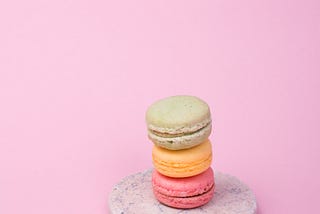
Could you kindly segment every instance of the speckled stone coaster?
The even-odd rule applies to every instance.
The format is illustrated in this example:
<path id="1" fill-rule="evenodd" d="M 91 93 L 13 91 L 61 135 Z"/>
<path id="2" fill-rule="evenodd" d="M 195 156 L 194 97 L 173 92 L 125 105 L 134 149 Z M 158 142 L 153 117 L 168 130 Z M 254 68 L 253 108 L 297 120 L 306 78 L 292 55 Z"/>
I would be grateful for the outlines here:
<path id="1" fill-rule="evenodd" d="M 171 214 L 205 214 L 203 213 L 212 214 L 255 214 L 257 206 L 255 198 L 251 190 L 243 183 L 236 178 L 236 177 L 225 174 L 219 172 L 215 172 L 215 182 L 216 186 L 213 199 L 207 204 L 201 207 L 187 210 L 171 208 L 158 202 L 153 194 L 151 180 L 152 169 L 146 171 L 131 175 L 125 178 L 115 185 L 109 197 L 109 209 L 112 214 L 156 214 L 160 213 Z"/>

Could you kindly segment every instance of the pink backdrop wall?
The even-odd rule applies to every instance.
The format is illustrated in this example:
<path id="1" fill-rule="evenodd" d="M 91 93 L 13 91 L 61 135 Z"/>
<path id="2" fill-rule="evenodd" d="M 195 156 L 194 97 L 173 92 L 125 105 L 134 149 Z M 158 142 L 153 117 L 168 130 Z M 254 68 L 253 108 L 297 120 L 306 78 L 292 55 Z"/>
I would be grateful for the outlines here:
<path id="1" fill-rule="evenodd" d="M 144 113 L 149 104 L 162 97 L 179 94 L 197 95 L 207 101 L 212 108 L 214 123 L 214 133 L 211 137 L 214 150 L 214 169 L 238 176 L 252 188 L 258 200 L 259 213 L 316 213 L 319 209 L 320 173 L 319 169 L 320 157 L 320 4 L 318 0 L 218 1 L 122 1 L 88 0 L 72 1 L 15 0 L 0 2 L 0 213 L 7 214 L 29 213 L 34 214 L 71 214 L 107 214 L 107 197 L 113 185 L 125 176 L 151 167 L 151 144 L 146 136 Z"/>

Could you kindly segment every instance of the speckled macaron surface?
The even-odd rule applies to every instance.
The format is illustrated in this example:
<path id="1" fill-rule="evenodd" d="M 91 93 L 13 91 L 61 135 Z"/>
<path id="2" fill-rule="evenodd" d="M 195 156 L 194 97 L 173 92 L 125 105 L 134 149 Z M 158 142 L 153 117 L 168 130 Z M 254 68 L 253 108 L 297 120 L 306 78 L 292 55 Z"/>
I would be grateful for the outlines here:
<path id="1" fill-rule="evenodd" d="M 192 209 L 178 209 L 170 207 L 160 203 L 155 197 L 152 191 L 152 182 L 151 184 L 152 169 L 146 171 L 131 175 L 125 178 L 115 185 L 109 197 L 109 209 L 111 214 L 162 214 L 208 214 L 256 214 L 257 206 L 255 198 L 251 190 L 243 183 L 236 178 L 236 177 L 225 174 L 219 172 L 215 172 L 215 186 L 213 199 L 208 203 L 200 207 Z"/>
<path id="2" fill-rule="evenodd" d="M 183 95 L 179 96 L 173 96 L 162 99 L 154 103 L 147 109 L 146 116 L 146 121 L 148 129 L 148 137 L 158 146 L 172 150 L 177 150 L 189 148 L 199 144 L 209 137 L 212 127 L 210 110 L 208 104 L 199 98 L 194 96 Z"/>

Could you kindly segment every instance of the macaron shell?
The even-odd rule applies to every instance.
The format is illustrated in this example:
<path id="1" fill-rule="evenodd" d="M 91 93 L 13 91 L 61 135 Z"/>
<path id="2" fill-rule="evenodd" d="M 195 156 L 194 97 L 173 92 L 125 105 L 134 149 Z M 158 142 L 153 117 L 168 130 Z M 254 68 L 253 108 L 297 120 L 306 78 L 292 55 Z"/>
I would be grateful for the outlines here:
<path id="1" fill-rule="evenodd" d="M 180 150 L 172 151 L 174 150 L 169 150 L 156 146 L 153 147 L 152 154 L 153 164 L 156 169 L 162 174 L 171 177 L 188 177 L 196 175 L 202 173 L 210 167 L 212 160 L 212 150 L 210 141 L 207 138 L 205 141 L 198 145 L 189 149 Z"/>
<path id="2" fill-rule="evenodd" d="M 166 195 L 173 197 L 188 197 L 200 195 L 206 192 L 212 188 L 214 184 L 214 174 L 211 167 L 204 172 L 198 175 L 190 177 L 182 178 L 173 178 L 165 176 L 154 170 L 152 174 L 152 183 L 154 191 L 155 191 L 161 194 Z"/>
<path id="3" fill-rule="evenodd" d="M 149 129 L 155 130 L 160 132 L 169 133 L 173 128 L 177 132 L 183 133 L 187 130 L 190 131 L 194 131 L 195 125 L 199 124 L 208 123 L 208 120 L 210 120 L 210 110 L 208 105 L 202 100 L 194 96 L 189 96 L 183 95 L 181 96 L 174 96 L 162 99 L 156 102 L 149 107 L 146 113 L 146 121 Z"/>
<path id="4" fill-rule="evenodd" d="M 155 170 L 153 172 L 152 177 L 152 181 L 153 191 L 156 198 L 162 203 L 172 207 L 179 208 L 193 208 L 201 206 L 205 204 L 210 201 L 213 196 L 214 192 L 214 175 L 211 167 L 204 172 L 198 175 L 192 177 L 184 178 L 172 178 L 162 175 Z"/>
<path id="5" fill-rule="evenodd" d="M 182 198 L 176 197 L 172 197 L 161 194 L 157 192 L 154 192 L 155 197 L 162 203 L 168 206 L 176 208 L 186 209 L 195 208 L 203 205 L 209 202 L 212 198 L 214 194 L 214 185 L 213 188 L 210 189 L 209 192 L 204 193 L 204 194 L 192 197 Z"/>
<path id="6" fill-rule="evenodd" d="M 154 134 L 154 132 L 148 131 L 148 136 L 151 141 L 156 145 L 170 150 L 177 150 L 190 148 L 195 146 L 201 143 L 205 140 L 210 136 L 212 127 L 211 123 L 206 126 L 198 131 L 191 134 L 187 134 L 175 137 L 165 137 Z"/>

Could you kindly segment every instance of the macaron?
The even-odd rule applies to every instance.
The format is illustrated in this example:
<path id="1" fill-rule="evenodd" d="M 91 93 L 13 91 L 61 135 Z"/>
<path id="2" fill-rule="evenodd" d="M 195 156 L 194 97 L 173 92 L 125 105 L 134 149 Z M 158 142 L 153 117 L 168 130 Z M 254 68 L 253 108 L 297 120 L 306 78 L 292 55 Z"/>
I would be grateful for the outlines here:
<path id="1" fill-rule="evenodd" d="M 210 110 L 208 104 L 199 98 L 194 96 L 180 95 L 182 96 L 174 96 L 162 99 L 154 103 L 147 109 L 146 116 L 146 120 L 148 131 L 148 136 L 151 141 L 158 146 L 171 150 L 177 150 L 190 148 L 199 144 L 209 137 L 212 127 Z"/>
<path id="2" fill-rule="evenodd" d="M 211 167 L 204 172 L 198 175 L 186 178 L 173 178 L 165 176 L 154 170 L 152 176 L 152 181 L 153 191 L 156 198 L 162 203 L 168 206 L 185 209 L 198 207 L 204 205 L 210 201 L 214 194 L 214 190 L 215 186 L 214 181 L 214 174 Z"/>
<path id="3" fill-rule="evenodd" d="M 170 150 L 162 148 L 158 146 L 154 145 L 152 152 L 152 156 L 153 164 L 156 170 L 160 173 L 167 176 L 177 178 L 194 176 L 203 172 L 209 168 L 211 164 L 212 160 L 212 150 L 211 143 L 209 138 L 202 143 L 196 146 L 189 149 L 177 150 Z"/>

